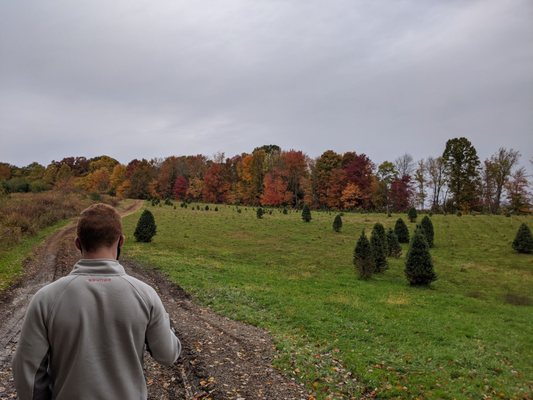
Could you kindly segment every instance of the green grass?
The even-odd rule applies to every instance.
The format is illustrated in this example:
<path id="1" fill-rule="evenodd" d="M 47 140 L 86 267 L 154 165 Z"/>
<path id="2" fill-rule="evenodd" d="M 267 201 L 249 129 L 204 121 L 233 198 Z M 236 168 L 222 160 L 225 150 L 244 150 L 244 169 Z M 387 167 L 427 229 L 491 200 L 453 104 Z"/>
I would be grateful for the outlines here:
<path id="1" fill-rule="evenodd" d="M 342 233 L 332 232 L 333 214 L 313 212 L 312 223 L 304 223 L 295 211 L 286 216 L 276 210 L 259 221 L 252 207 L 239 214 L 231 206 L 219 206 L 219 212 L 166 207 L 148 207 L 154 214 L 159 232 L 151 244 L 134 243 L 132 234 L 140 212 L 125 218 L 125 228 L 128 238 L 124 254 L 161 270 L 171 279 L 217 312 L 267 329 L 273 334 L 278 350 L 275 365 L 289 375 L 303 382 L 320 398 L 347 398 L 374 391 L 377 398 L 481 398 L 485 395 L 494 398 L 529 398 L 533 385 L 533 306 L 521 304 L 533 301 L 533 256 L 516 254 L 510 246 L 520 222 L 532 224 L 533 218 L 526 217 L 434 215 L 432 219 L 435 227 L 435 247 L 431 252 L 439 279 L 429 289 L 409 287 L 403 273 L 405 259 L 389 259 L 389 270 L 367 281 L 358 281 L 352 263 L 353 247 L 363 227 L 369 233 L 375 221 L 392 228 L 398 215 L 388 218 L 381 214 L 344 214 Z M 412 233 L 415 226 L 403 215 Z"/>
<path id="2" fill-rule="evenodd" d="M 23 261 L 27 258 L 31 256 L 35 247 L 41 243 L 51 234 L 66 225 L 71 220 L 62 220 L 53 225 L 41 230 L 35 235 L 25 237 L 21 242 L 8 249 L 0 250 L 0 293 L 15 282 L 22 272 Z"/>

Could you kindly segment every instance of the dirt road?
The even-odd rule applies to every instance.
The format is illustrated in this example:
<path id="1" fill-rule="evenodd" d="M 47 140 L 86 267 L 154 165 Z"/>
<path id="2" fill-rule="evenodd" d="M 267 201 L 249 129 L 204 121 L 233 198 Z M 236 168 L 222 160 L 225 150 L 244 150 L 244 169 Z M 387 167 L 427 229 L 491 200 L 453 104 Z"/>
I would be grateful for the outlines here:
<path id="1" fill-rule="evenodd" d="M 175 327 L 183 346 L 183 351 L 177 363 L 171 367 L 163 367 L 153 362 L 147 353 L 145 357 L 145 372 L 150 399 L 274 399 L 307 399 L 304 389 L 272 368 L 271 363 L 274 349 L 269 335 L 260 329 L 219 316 L 195 303 L 180 287 L 170 282 L 155 270 L 144 268 L 127 258 L 122 263 L 128 273 L 148 283 L 158 291 Z M 20 282 L 0 295 L 0 395 L 0 399 L 16 398 L 10 365 L 18 339 L 26 308 L 32 296 L 40 287 L 69 273 L 78 256 L 73 243 L 76 228 L 71 224 L 49 237 L 24 264 L 24 276 Z M 137 202 L 124 211 L 123 216 L 142 208 L 142 202 Z"/>

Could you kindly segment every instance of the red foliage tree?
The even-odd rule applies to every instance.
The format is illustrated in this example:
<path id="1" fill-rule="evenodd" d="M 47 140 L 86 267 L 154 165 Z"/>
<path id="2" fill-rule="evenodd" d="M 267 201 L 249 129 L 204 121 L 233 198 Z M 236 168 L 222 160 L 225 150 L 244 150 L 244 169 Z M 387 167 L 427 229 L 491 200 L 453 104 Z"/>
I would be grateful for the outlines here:
<path id="1" fill-rule="evenodd" d="M 412 194 L 412 189 L 410 184 L 411 180 L 410 176 L 405 175 L 401 178 L 397 178 L 393 180 L 391 184 L 390 195 L 391 204 L 394 211 L 405 211 L 410 205 L 411 198 Z"/>
<path id="2" fill-rule="evenodd" d="M 287 182 L 280 176 L 276 176 L 271 173 L 265 174 L 264 182 L 264 186 L 263 193 L 261 197 L 261 204 L 269 206 L 279 206 L 287 202 L 291 198 L 291 194 L 287 192 Z"/>
<path id="3" fill-rule="evenodd" d="M 187 192 L 189 185 L 187 179 L 182 175 L 181 175 L 176 178 L 174 186 L 173 191 L 175 199 L 179 200 L 183 200 L 186 198 Z"/>

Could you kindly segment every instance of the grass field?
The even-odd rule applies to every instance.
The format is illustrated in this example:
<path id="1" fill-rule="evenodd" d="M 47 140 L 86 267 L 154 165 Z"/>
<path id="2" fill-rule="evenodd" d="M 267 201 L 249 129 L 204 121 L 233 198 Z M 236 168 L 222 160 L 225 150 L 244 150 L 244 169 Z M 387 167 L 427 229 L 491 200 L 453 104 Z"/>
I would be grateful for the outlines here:
<path id="1" fill-rule="evenodd" d="M 438 279 L 429 289 L 409 287 L 403 273 L 406 245 L 401 259 L 389 259 L 389 270 L 367 281 L 358 281 L 352 263 L 353 248 L 363 227 L 369 233 L 375 221 L 391 228 L 399 215 L 388 218 L 382 214 L 344 214 L 342 234 L 333 232 L 332 223 L 335 214 L 313 212 L 313 222 L 305 224 L 296 211 L 285 215 L 276 210 L 258 220 L 252 207 L 238 214 L 232 206 L 222 206 L 216 211 L 209 211 L 164 207 L 148 207 L 154 214 L 159 232 L 151 244 L 134 243 L 133 231 L 140 212 L 125 218 L 125 228 L 128 239 L 124 253 L 148 266 L 157 267 L 203 303 L 220 313 L 265 328 L 271 332 L 278 348 L 277 367 L 306 384 L 318 399 L 349 398 L 371 393 L 379 398 L 513 398 L 530 399 L 533 388 L 533 256 L 516 254 L 510 246 L 520 222 L 533 225 L 532 217 L 434 215 L 433 219 L 436 235 L 435 248 L 431 250 Z M 408 223 L 412 234 L 415 224 Z"/>

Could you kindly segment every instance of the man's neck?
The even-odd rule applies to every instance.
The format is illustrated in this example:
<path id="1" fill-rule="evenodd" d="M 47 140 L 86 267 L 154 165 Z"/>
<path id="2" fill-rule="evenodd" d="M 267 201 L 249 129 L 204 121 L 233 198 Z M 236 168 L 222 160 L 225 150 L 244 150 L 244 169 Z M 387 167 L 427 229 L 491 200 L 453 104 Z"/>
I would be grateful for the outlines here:
<path id="1" fill-rule="evenodd" d="M 110 259 L 114 260 L 117 258 L 117 254 L 116 249 L 106 248 L 102 248 L 91 252 L 82 252 L 82 258 L 85 259 Z"/>

